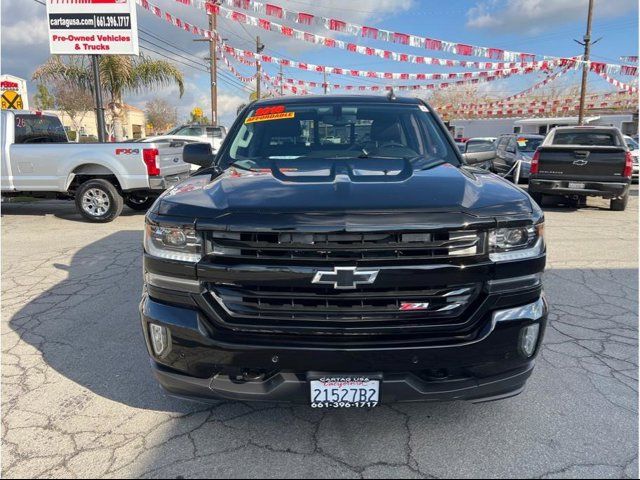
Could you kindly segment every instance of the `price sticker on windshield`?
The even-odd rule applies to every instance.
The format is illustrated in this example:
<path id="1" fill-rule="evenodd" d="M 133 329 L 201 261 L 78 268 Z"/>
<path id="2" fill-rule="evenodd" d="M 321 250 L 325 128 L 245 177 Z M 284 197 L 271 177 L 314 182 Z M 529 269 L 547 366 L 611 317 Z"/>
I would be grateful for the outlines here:
<path id="1" fill-rule="evenodd" d="M 291 119 L 295 118 L 295 112 L 287 112 L 285 106 L 281 105 L 281 106 L 266 107 L 258 108 L 253 115 L 245 120 L 245 124 L 249 124 L 259 122 L 279 120 L 287 119 Z"/>
<path id="2" fill-rule="evenodd" d="M 526 147 L 527 145 L 527 139 L 525 138 L 518 138 L 517 140 L 518 146 L 522 147 Z"/>

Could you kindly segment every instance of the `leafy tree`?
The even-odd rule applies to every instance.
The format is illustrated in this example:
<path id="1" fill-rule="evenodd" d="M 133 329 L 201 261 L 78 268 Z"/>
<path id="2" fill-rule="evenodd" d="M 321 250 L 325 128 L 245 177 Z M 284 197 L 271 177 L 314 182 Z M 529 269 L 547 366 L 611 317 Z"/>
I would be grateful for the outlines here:
<path id="1" fill-rule="evenodd" d="M 85 118 L 88 114 L 93 113 L 94 105 L 94 100 L 90 91 L 77 85 L 67 83 L 59 81 L 54 83 L 54 92 L 58 109 L 65 113 L 71 121 L 73 130 L 79 133 Z"/>
<path id="2" fill-rule="evenodd" d="M 203 114 L 203 110 L 199 107 L 195 107 L 190 114 L 189 123 L 205 125 L 210 124 L 209 118 Z"/>
<path id="3" fill-rule="evenodd" d="M 165 132 L 177 123 L 177 109 L 174 107 L 167 101 L 161 98 L 155 98 L 146 103 L 145 112 L 147 121 L 151 129 L 155 134 Z"/>
<path id="4" fill-rule="evenodd" d="M 123 137 L 122 118 L 124 104 L 123 99 L 125 93 L 138 93 L 162 86 L 177 85 L 181 97 L 184 92 L 184 76 L 178 68 L 168 61 L 148 58 L 122 55 L 106 55 L 99 57 L 99 65 L 101 76 L 101 87 L 108 97 L 108 105 L 114 124 L 114 134 L 117 141 L 121 141 Z M 33 80 L 48 81 L 60 80 L 87 90 L 93 91 L 93 77 L 90 62 L 84 57 L 73 57 L 65 62 L 58 56 L 54 56 L 38 68 L 33 75 Z"/>
<path id="5" fill-rule="evenodd" d="M 37 110 L 51 110 L 55 108 L 55 100 L 54 96 L 50 92 L 46 85 L 39 83 L 37 87 L 37 92 L 34 96 L 34 105 Z"/>

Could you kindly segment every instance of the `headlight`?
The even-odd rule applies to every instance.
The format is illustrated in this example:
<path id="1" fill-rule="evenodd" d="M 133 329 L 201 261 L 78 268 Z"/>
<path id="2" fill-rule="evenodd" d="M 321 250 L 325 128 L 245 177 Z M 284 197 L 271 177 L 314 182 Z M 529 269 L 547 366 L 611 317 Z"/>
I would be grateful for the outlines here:
<path id="1" fill-rule="evenodd" d="M 196 263 L 202 258 L 202 241 L 195 229 L 189 227 L 162 225 L 148 222 L 145 226 L 144 244 L 146 252 L 150 255 L 165 259 Z"/>
<path id="2" fill-rule="evenodd" d="M 536 225 L 511 228 L 502 228 L 489 231 L 489 247 L 490 259 L 495 262 L 526 259 L 540 255 L 544 249 L 544 224 L 542 223 Z"/>

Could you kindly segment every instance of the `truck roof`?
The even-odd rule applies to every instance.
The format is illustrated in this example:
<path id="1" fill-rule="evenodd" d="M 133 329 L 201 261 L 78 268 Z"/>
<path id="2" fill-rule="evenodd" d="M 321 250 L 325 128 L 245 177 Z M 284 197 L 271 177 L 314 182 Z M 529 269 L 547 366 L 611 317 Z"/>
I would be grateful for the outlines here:
<path id="1" fill-rule="evenodd" d="M 565 131 L 582 130 L 595 131 L 593 130 L 610 131 L 619 131 L 619 128 L 614 126 L 600 125 L 576 125 L 572 126 L 561 126 L 555 127 L 555 130 L 560 131 Z"/>
<path id="2" fill-rule="evenodd" d="M 412 97 L 396 97 L 391 101 L 387 95 L 309 95 L 307 96 L 288 96 L 265 99 L 255 101 L 253 105 L 257 105 L 261 106 L 266 105 L 297 104 L 307 104 L 340 103 L 383 103 L 391 103 L 389 102 L 404 104 L 418 105 L 422 104 L 420 99 Z"/>

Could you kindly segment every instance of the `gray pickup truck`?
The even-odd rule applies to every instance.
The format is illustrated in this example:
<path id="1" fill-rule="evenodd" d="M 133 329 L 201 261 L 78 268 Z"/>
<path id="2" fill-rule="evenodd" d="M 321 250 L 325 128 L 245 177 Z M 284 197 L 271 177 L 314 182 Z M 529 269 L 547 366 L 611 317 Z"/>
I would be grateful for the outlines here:
<path id="1" fill-rule="evenodd" d="M 579 206 L 585 204 L 588 196 L 610 199 L 610 209 L 616 211 L 625 210 L 628 202 L 629 189 L 633 172 L 633 158 L 619 129 L 614 127 L 580 127 L 557 127 L 550 132 L 536 152 L 532 160 L 530 173 L 529 194 L 538 204 L 542 204 L 544 196 L 561 196 L 569 199 Z"/>
<path id="2" fill-rule="evenodd" d="M 190 166 L 182 161 L 182 147 L 172 146 L 170 142 L 146 143 L 99 143 L 85 144 L 69 143 L 63 126 L 58 116 L 28 111 L 2 111 L 0 129 L 2 138 L 1 189 L 2 197 L 23 196 L 62 198 L 75 200 L 79 213 L 86 219 L 93 222 L 110 222 L 119 216 L 125 204 L 133 209 L 146 211 L 163 191 L 190 176 Z"/>

